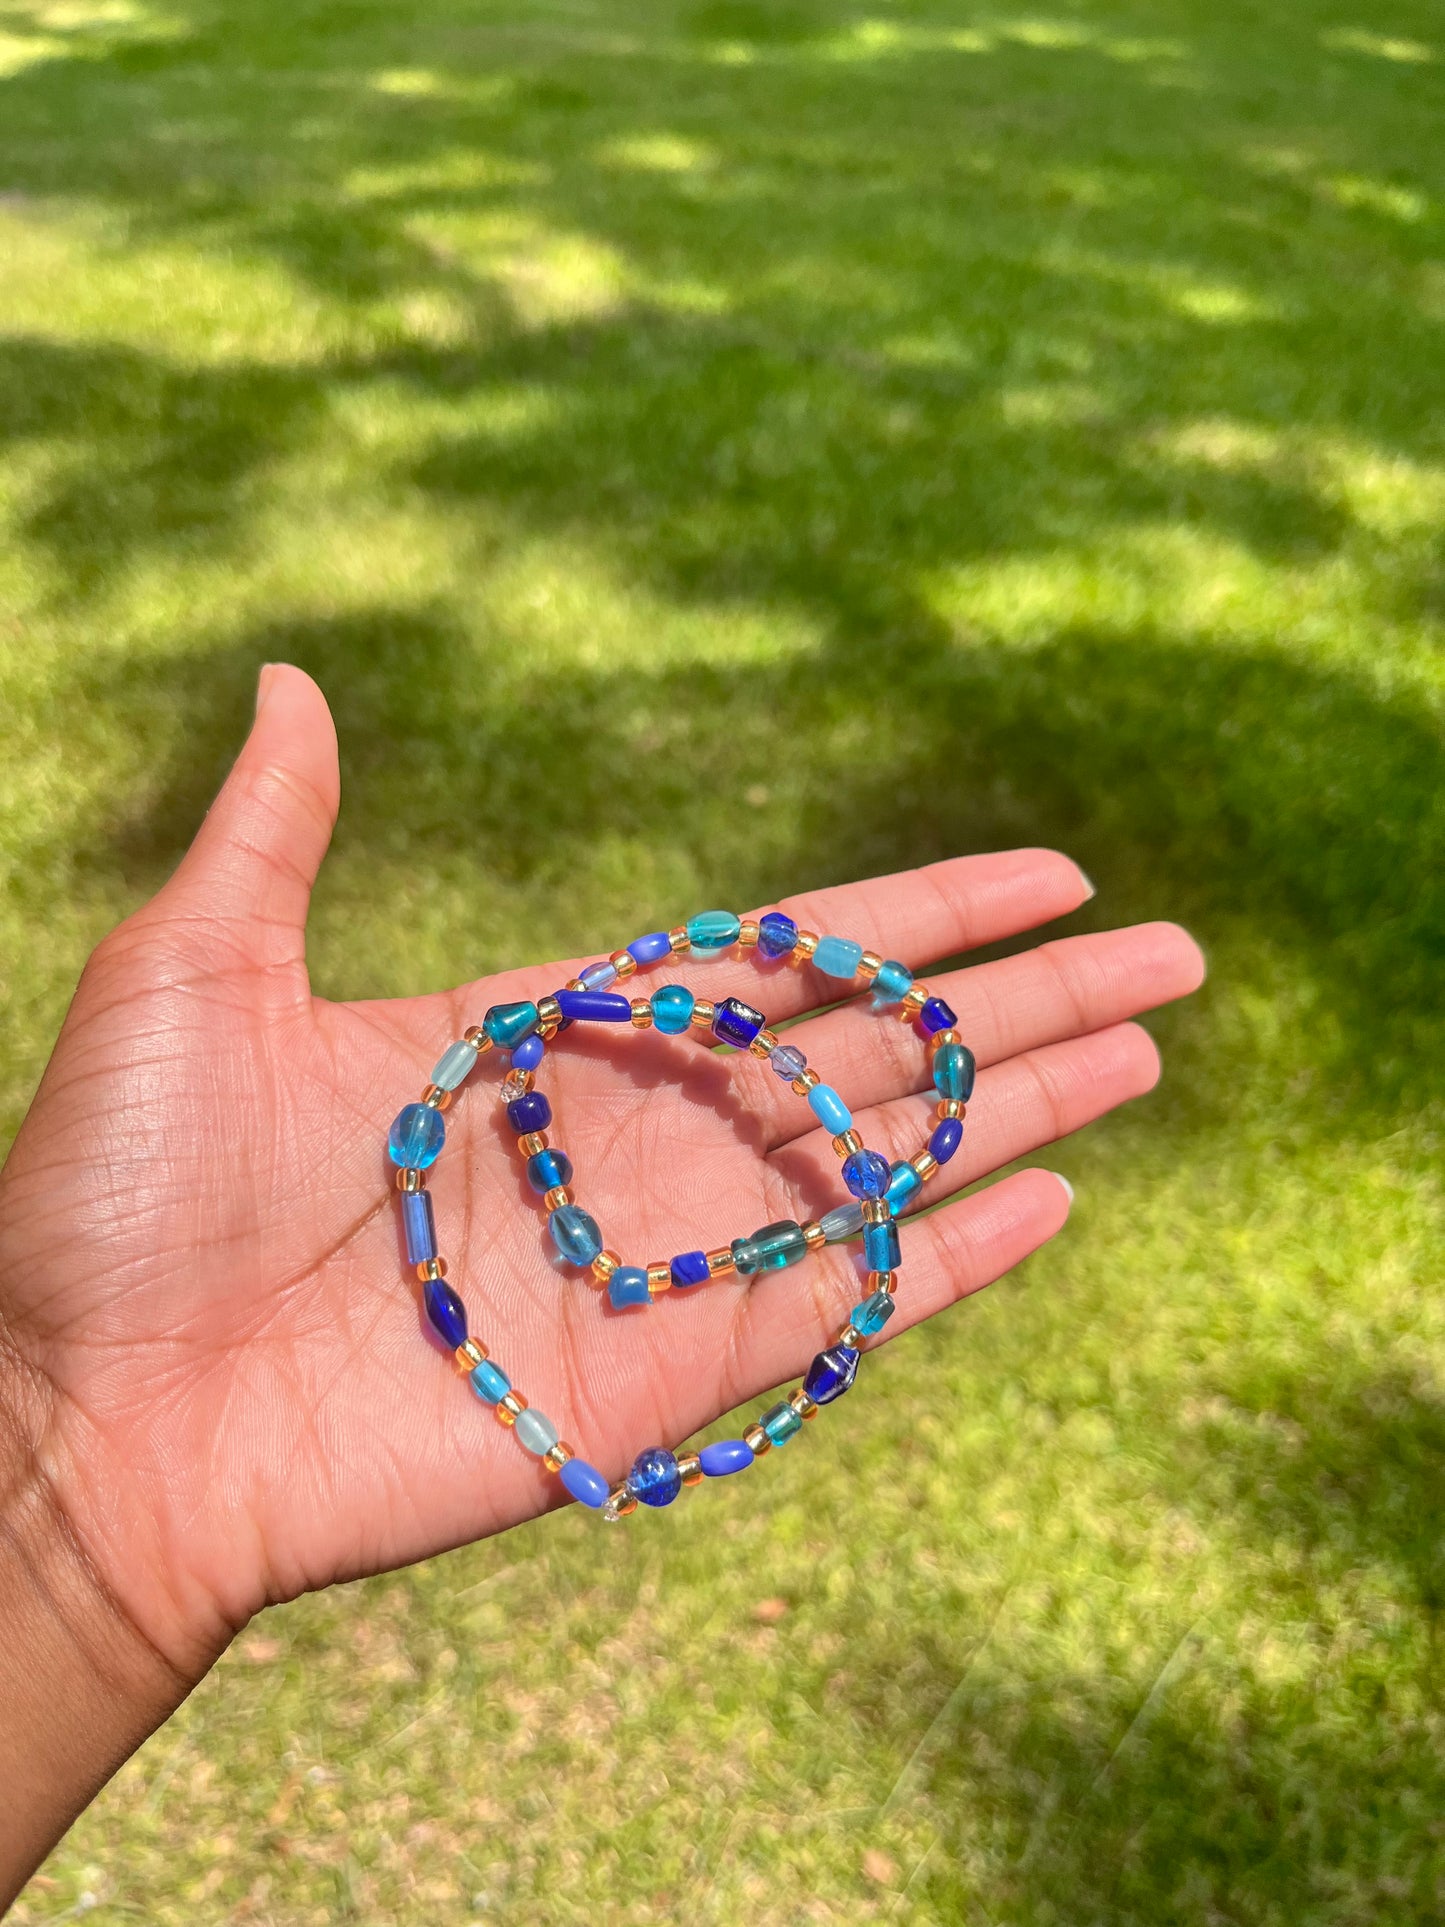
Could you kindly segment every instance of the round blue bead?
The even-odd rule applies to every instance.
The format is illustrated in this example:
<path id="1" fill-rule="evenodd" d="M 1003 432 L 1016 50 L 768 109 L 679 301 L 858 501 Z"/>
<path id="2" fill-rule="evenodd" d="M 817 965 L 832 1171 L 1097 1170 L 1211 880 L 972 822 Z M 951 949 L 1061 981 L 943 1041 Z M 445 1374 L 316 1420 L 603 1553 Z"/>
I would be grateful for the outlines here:
<path id="1" fill-rule="evenodd" d="M 594 1467 L 579 1458 L 574 1457 L 565 1462 L 559 1475 L 563 1488 L 576 1500 L 594 1508 L 600 1508 L 609 1496 L 608 1482 Z"/>
<path id="2" fill-rule="evenodd" d="M 627 947 L 629 953 L 640 966 L 658 961 L 670 954 L 671 942 L 669 933 L 665 931 L 646 934 L 632 941 Z"/>
<path id="3" fill-rule="evenodd" d="M 558 1251 L 568 1262 L 581 1266 L 590 1265 L 603 1248 L 599 1227 L 590 1214 L 575 1204 L 557 1206 L 549 1215 L 549 1232 Z"/>
<path id="4" fill-rule="evenodd" d="M 904 965 L 894 960 L 886 960 L 881 965 L 872 982 L 873 1003 L 876 1009 L 899 1002 L 913 984 L 913 973 Z"/>
<path id="5" fill-rule="evenodd" d="M 886 1159 L 876 1152 L 865 1148 L 850 1155 L 843 1163 L 842 1174 L 846 1188 L 855 1197 L 861 1199 L 877 1199 L 885 1195 L 892 1177 L 891 1167 Z"/>
<path id="6" fill-rule="evenodd" d="M 540 1034 L 535 1033 L 523 1040 L 511 1051 L 511 1062 L 512 1068 L 525 1071 L 534 1071 L 541 1065 L 545 1052 L 545 1044 Z"/>
<path id="7" fill-rule="evenodd" d="M 716 1441 L 703 1447 L 699 1454 L 701 1469 L 706 1476 L 713 1477 L 725 1476 L 745 1469 L 753 1463 L 755 1455 L 751 1447 L 742 1439 Z"/>
<path id="8" fill-rule="evenodd" d="M 465 1342 L 468 1334 L 467 1318 L 465 1308 L 457 1293 L 443 1280 L 427 1280 L 424 1290 L 425 1309 L 431 1323 L 445 1343 L 454 1350 Z"/>
<path id="9" fill-rule="evenodd" d="M 569 1156 L 561 1150 L 549 1148 L 529 1156 L 525 1169 L 528 1181 L 534 1191 L 540 1195 L 558 1186 L 570 1184 L 574 1174 L 573 1164 Z"/>
<path id="10" fill-rule="evenodd" d="M 656 1029 L 666 1035 L 680 1035 L 689 1028 L 695 1004 L 694 994 L 683 985 L 667 984 L 659 987 L 650 998 Z"/>
<path id="11" fill-rule="evenodd" d="M 664 1447 L 655 1447 L 640 1453 L 627 1477 L 627 1488 L 641 1503 L 656 1507 L 666 1506 L 676 1499 L 682 1488 L 682 1480 L 675 1455 Z"/>
<path id="12" fill-rule="evenodd" d="M 611 1274 L 607 1285 L 609 1300 L 614 1309 L 623 1309 L 649 1304 L 650 1298 L 646 1269 L 636 1266 L 619 1266 Z"/>
<path id="13" fill-rule="evenodd" d="M 698 913 L 687 920 L 686 929 L 692 948 L 702 954 L 721 950 L 736 942 L 741 930 L 740 919 L 729 911 L 714 910 Z"/>
<path id="14" fill-rule="evenodd" d="M 790 952 L 796 945 L 799 932 L 795 920 L 780 911 L 770 911 L 760 919 L 757 948 L 764 957 L 774 959 Z"/>
<path id="15" fill-rule="evenodd" d="M 506 1108 L 510 1128 L 520 1135 L 546 1129 L 552 1120 L 552 1110 L 549 1101 L 543 1092 L 534 1091 L 525 1093 L 509 1102 Z"/>
<path id="16" fill-rule="evenodd" d="M 511 1388 L 511 1382 L 506 1374 L 490 1360 L 484 1360 L 469 1372 L 469 1378 L 476 1395 L 490 1405 L 497 1405 Z"/>
<path id="17" fill-rule="evenodd" d="M 940 1095 L 950 1099 L 967 1100 L 972 1094 L 975 1081 L 975 1060 L 972 1052 L 963 1044 L 947 1044 L 933 1051 L 933 1082 Z"/>
<path id="18" fill-rule="evenodd" d="M 445 1143 L 445 1124 L 441 1113 L 432 1106 L 418 1102 L 406 1105 L 393 1121 L 388 1138 L 388 1150 L 393 1163 L 407 1169 L 425 1169 L 434 1163 Z"/>
<path id="19" fill-rule="evenodd" d="M 824 1405 L 840 1397 L 850 1389 L 856 1378 L 860 1353 L 853 1347 L 838 1345 L 827 1349 L 815 1356 L 805 1377 L 804 1389 L 817 1404 Z"/>
<path id="20" fill-rule="evenodd" d="M 940 1165 L 949 1161 L 958 1150 L 963 1133 L 963 1125 L 961 1119 L 949 1117 L 941 1120 L 937 1125 L 929 1140 L 929 1151 Z"/>

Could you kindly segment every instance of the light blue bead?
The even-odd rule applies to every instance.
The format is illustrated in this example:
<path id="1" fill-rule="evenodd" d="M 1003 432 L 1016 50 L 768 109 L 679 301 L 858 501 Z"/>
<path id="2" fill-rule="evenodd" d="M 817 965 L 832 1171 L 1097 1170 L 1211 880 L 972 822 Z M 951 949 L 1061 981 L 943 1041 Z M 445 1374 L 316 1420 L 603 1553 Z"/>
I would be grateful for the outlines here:
<path id="1" fill-rule="evenodd" d="M 649 1304 L 650 1298 L 646 1269 L 636 1266 L 619 1266 L 611 1274 L 607 1285 L 609 1301 L 614 1308 L 621 1309 Z"/>
<path id="2" fill-rule="evenodd" d="M 703 953 L 720 951 L 735 943 L 740 933 L 741 925 L 738 917 L 729 911 L 713 910 L 696 914 L 687 921 L 686 930 L 693 950 Z"/>
<path id="3" fill-rule="evenodd" d="M 893 1164 L 890 1182 L 885 1194 L 886 1201 L 892 1205 L 895 1211 L 901 1210 L 921 1189 L 923 1181 L 912 1164 L 904 1159 Z"/>
<path id="4" fill-rule="evenodd" d="M 798 1412 L 788 1402 L 783 1401 L 771 1408 L 761 1416 L 759 1424 L 775 1448 L 785 1444 L 801 1430 L 803 1421 Z"/>
<path id="5" fill-rule="evenodd" d="M 665 1035 L 680 1035 L 688 1029 L 695 1005 L 695 995 L 683 985 L 667 984 L 659 987 L 650 998 L 655 1027 Z"/>
<path id="6" fill-rule="evenodd" d="M 528 1452 L 540 1457 L 558 1443 L 559 1435 L 556 1425 L 543 1413 L 529 1406 L 518 1415 L 513 1428 L 517 1439 Z"/>
<path id="7" fill-rule="evenodd" d="M 878 1290 L 854 1307 L 849 1321 L 859 1333 L 865 1336 L 877 1335 L 893 1314 L 896 1305 L 891 1295 Z"/>
<path id="8" fill-rule="evenodd" d="M 862 944 L 832 936 L 824 936 L 819 941 L 812 960 L 814 966 L 824 973 L 837 978 L 852 978 L 855 974 L 863 954 Z"/>
<path id="9" fill-rule="evenodd" d="M 770 1052 L 768 1061 L 771 1068 L 780 1079 L 792 1083 L 807 1067 L 806 1055 L 795 1046 L 780 1043 Z"/>
<path id="10" fill-rule="evenodd" d="M 418 1102 L 406 1105 L 393 1122 L 388 1139 L 388 1150 L 392 1161 L 400 1167 L 410 1169 L 425 1169 L 435 1162 L 445 1142 L 445 1124 L 441 1113 L 432 1106 Z"/>
<path id="11" fill-rule="evenodd" d="M 600 1230 L 591 1215 L 575 1204 L 564 1204 L 551 1211 L 549 1218 L 549 1230 L 557 1250 L 570 1263 L 581 1266 L 590 1265 L 602 1249 Z"/>
<path id="12" fill-rule="evenodd" d="M 904 965 L 894 960 L 886 960 L 881 965 L 872 982 L 873 1002 L 876 1009 L 900 1002 L 914 982 L 913 973 Z"/>
<path id="13" fill-rule="evenodd" d="M 595 1468 L 586 1462 L 574 1457 L 564 1464 L 559 1475 L 562 1485 L 575 1500 L 598 1509 L 605 1504 L 610 1489 L 606 1480 Z"/>
<path id="14" fill-rule="evenodd" d="M 510 1379 L 492 1361 L 486 1360 L 474 1367 L 469 1375 L 470 1382 L 478 1397 L 488 1404 L 497 1405 L 511 1388 Z"/>
<path id="15" fill-rule="evenodd" d="M 478 1053 L 476 1047 L 463 1040 L 458 1040 L 450 1045 L 437 1062 L 431 1074 L 431 1082 L 440 1089 L 452 1091 L 458 1088 L 470 1073 L 477 1061 Z"/>
<path id="16" fill-rule="evenodd" d="M 830 1245 L 848 1241 L 860 1235 L 863 1224 L 861 1201 L 850 1200 L 825 1212 L 820 1221 L 826 1242 Z"/>
<path id="17" fill-rule="evenodd" d="M 808 1093 L 808 1102 L 823 1127 L 835 1137 L 852 1129 L 853 1119 L 851 1111 L 832 1087 L 821 1083 Z"/>
<path id="18" fill-rule="evenodd" d="M 617 968 L 609 961 L 603 960 L 590 965 L 580 973 L 579 980 L 586 990 L 605 990 L 617 979 Z"/>

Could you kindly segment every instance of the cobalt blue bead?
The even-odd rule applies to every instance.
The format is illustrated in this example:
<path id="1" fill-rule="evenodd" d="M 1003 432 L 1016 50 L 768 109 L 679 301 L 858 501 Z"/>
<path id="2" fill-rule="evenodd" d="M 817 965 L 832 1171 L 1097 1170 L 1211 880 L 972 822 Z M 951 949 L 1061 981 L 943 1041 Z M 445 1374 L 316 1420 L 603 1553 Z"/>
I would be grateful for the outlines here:
<path id="1" fill-rule="evenodd" d="M 671 1261 L 670 1270 L 673 1286 L 681 1288 L 689 1288 L 706 1283 L 711 1274 L 705 1253 L 700 1249 L 675 1256 Z"/>
<path id="2" fill-rule="evenodd" d="M 957 1021 L 956 1015 L 943 999 L 935 996 L 926 1000 L 921 1009 L 919 1019 L 924 1030 L 930 1034 L 954 1027 Z"/>
<path id="3" fill-rule="evenodd" d="M 573 1163 L 566 1153 L 558 1149 L 548 1148 L 529 1156 L 525 1167 L 527 1179 L 532 1189 L 540 1195 L 558 1186 L 571 1184 L 574 1173 Z"/>
<path id="4" fill-rule="evenodd" d="M 677 1498 L 682 1488 L 682 1481 L 675 1454 L 663 1447 L 649 1448 L 638 1455 L 627 1477 L 627 1490 L 642 1503 L 656 1507 L 667 1506 Z"/>
<path id="5" fill-rule="evenodd" d="M 913 982 L 913 973 L 905 966 L 895 960 L 886 960 L 881 965 L 873 980 L 872 987 L 874 1008 L 881 1008 L 901 1001 Z"/>
<path id="6" fill-rule="evenodd" d="M 833 1136 L 842 1135 L 851 1129 L 853 1122 L 852 1113 L 835 1090 L 827 1084 L 819 1084 L 808 1092 L 808 1102 L 822 1126 Z"/>
<path id="7" fill-rule="evenodd" d="M 407 1169 L 426 1169 L 436 1160 L 445 1142 L 445 1124 L 441 1113 L 432 1106 L 417 1102 L 405 1106 L 392 1123 L 388 1140 L 388 1150 L 393 1163 Z"/>
<path id="8" fill-rule="evenodd" d="M 855 1197 L 861 1199 L 876 1199 L 884 1196 L 891 1180 L 891 1168 L 887 1160 L 874 1151 L 865 1148 L 850 1155 L 843 1163 L 842 1174 L 846 1188 Z"/>
<path id="9" fill-rule="evenodd" d="M 631 1022 L 631 1000 L 619 994 L 595 991 L 574 991 L 562 989 L 555 994 L 564 1019 L 609 1022 Z"/>
<path id="10" fill-rule="evenodd" d="M 853 1347 L 838 1345 L 826 1349 L 815 1356 L 804 1379 L 804 1389 L 818 1405 L 828 1404 L 845 1394 L 852 1386 L 856 1378 L 860 1353 Z"/>
<path id="11" fill-rule="evenodd" d="M 780 911 L 770 911 L 760 919 L 757 947 L 764 957 L 774 959 L 786 954 L 795 948 L 799 932 L 795 920 Z"/>
<path id="12" fill-rule="evenodd" d="M 861 1202 L 851 1200 L 827 1211 L 819 1221 L 829 1245 L 848 1241 L 858 1236 L 863 1224 Z"/>
<path id="13" fill-rule="evenodd" d="M 865 1336 L 872 1336 L 879 1332 L 893 1314 L 895 1307 L 892 1295 L 878 1290 L 852 1309 L 849 1321 L 859 1333 Z"/>
<path id="14" fill-rule="evenodd" d="M 795 1046 L 780 1043 L 769 1054 L 769 1065 L 778 1077 L 791 1084 L 807 1067 L 806 1055 Z"/>
<path id="15" fill-rule="evenodd" d="M 891 1166 L 891 1179 L 885 1196 L 896 1212 L 900 1210 L 922 1189 L 923 1181 L 912 1164 L 905 1160 L 900 1160 Z"/>
<path id="16" fill-rule="evenodd" d="M 677 984 L 666 984 L 658 988 L 650 998 L 655 1026 L 664 1035 L 680 1035 L 689 1028 L 695 1004 L 694 994 L 684 986 Z"/>
<path id="17" fill-rule="evenodd" d="M 552 1120 L 552 1110 L 549 1101 L 543 1092 L 531 1091 L 511 1100 L 506 1107 L 509 1124 L 513 1131 L 520 1135 L 546 1129 Z"/>
<path id="18" fill-rule="evenodd" d="M 579 975 L 579 981 L 587 991 L 598 991 L 607 989 L 617 978 L 617 968 L 608 959 L 588 965 Z"/>
<path id="19" fill-rule="evenodd" d="M 714 1035 L 721 1041 L 738 1049 L 746 1049 L 762 1030 L 766 1021 L 764 1014 L 735 997 L 727 997 L 717 1004 L 711 1027 Z"/>
<path id="20" fill-rule="evenodd" d="M 639 966 L 658 961 L 670 954 L 671 944 L 669 933 L 665 931 L 644 934 L 627 945 L 628 952 Z"/>
<path id="21" fill-rule="evenodd" d="M 550 1213 L 548 1227 L 555 1246 L 564 1259 L 579 1266 L 589 1266 L 602 1250 L 600 1230 L 590 1214 L 575 1204 L 560 1205 Z"/>
<path id="22" fill-rule="evenodd" d="M 976 1069 L 974 1056 L 967 1046 L 957 1043 L 944 1045 L 934 1050 L 932 1070 L 935 1088 L 943 1098 L 966 1100 L 971 1096 L 974 1088 Z"/>
<path id="23" fill-rule="evenodd" d="M 619 1266 L 612 1272 L 607 1285 L 609 1300 L 614 1309 L 623 1309 L 647 1304 L 650 1300 L 646 1269 L 636 1266 Z"/>
<path id="24" fill-rule="evenodd" d="M 740 921 L 736 915 L 728 911 L 714 910 L 696 914 L 687 920 L 686 931 L 693 949 L 704 954 L 725 949 L 736 941 L 740 933 Z"/>
<path id="25" fill-rule="evenodd" d="M 753 1463 L 755 1454 L 744 1439 L 716 1441 L 703 1447 L 699 1454 L 701 1469 L 706 1476 L 713 1477 L 725 1476 L 745 1469 Z"/>
<path id="26" fill-rule="evenodd" d="M 855 974 L 863 954 L 862 944 L 832 936 L 825 936 L 820 939 L 812 959 L 814 966 L 825 974 L 838 978 L 849 979 Z"/>
<path id="27" fill-rule="evenodd" d="M 892 1218 L 883 1223 L 866 1225 L 864 1232 L 864 1254 L 869 1271 L 886 1272 L 896 1269 L 902 1262 L 898 1227 Z"/>
<path id="28" fill-rule="evenodd" d="M 939 1122 L 929 1140 L 929 1151 L 940 1165 L 949 1161 L 959 1148 L 963 1132 L 962 1120 L 948 1116 Z"/>
<path id="29" fill-rule="evenodd" d="M 457 1293 L 442 1279 L 427 1280 L 424 1289 L 425 1310 L 431 1323 L 445 1343 L 454 1350 L 465 1342 L 468 1335 L 467 1318 L 465 1308 Z"/>
<path id="30" fill-rule="evenodd" d="M 435 1258 L 438 1254 L 432 1200 L 428 1191 L 420 1190 L 415 1192 L 401 1194 L 404 1235 L 408 1261 L 415 1265 Z"/>
<path id="31" fill-rule="evenodd" d="M 541 1065 L 545 1052 L 545 1044 L 540 1034 L 535 1033 L 523 1040 L 512 1050 L 510 1059 L 512 1068 L 525 1071 L 534 1071 Z"/>
<path id="32" fill-rule="evenodd" d="M 590 1464 L 575 1457 L 566 1461 L 562 1467 L 559 1476 L 564 1489 L 576 1500 L 595 1509 L 605 1504 L 610 1489 L 607 1480 Z"/>
<path id="33" fill-rule="evenodd" d="M 536 1004 L 526 1001 L 518 1001 L 491 1007 L 484 1015 L 483 1028 L 494 1044 L 505 1050 L 511 1050 L 538 1029 L 539 1018 Z"/>

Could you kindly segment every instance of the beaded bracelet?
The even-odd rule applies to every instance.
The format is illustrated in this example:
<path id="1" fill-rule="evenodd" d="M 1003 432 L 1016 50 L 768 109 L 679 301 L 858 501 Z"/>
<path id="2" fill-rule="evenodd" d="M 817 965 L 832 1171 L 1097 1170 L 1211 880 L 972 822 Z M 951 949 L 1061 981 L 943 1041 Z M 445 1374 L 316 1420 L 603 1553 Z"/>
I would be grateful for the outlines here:
<path id="1" fill-rule="evenodd" d="M 953 1011 L 897 961 L 883 959 L 851 941 L 804 931 L 782 911 L 744 922 L 728 911 L 707 911 L 670 931 L 646 934 L 541 999 L 497 1005 L 442 1054 L 419 1101 L 404 1107 L 392 1124 L 387 1147 L 397 1173 L 407 1258 L 422 1285 L 426 1315 L 478 1396 L 575 1498 L 614 1522 L 643 1504 L 670 1505 L 685 1485 L 743 1470 L 852 1387 L 865 1341 L 878 1335 L 892 1315 L 901 1255 L 896 1216 L 958 1148 L 976 1071 L 972 1052 L 958 1039 Z M 800 1386 L 735 1438 L 680 1456 L 661 1446 L 641 1452 L 623 1483 L 614 1489 L 562 1439 L 552 1421 L 530 1405 L 469 1331 L 465 1306 L 446 1280 L 425 1173 L 445 1145 L 444 1110 L 484 1053 L 494 1047 L 511 1059 L 501 1094 L 532 1188 L 543 1198 L 552 1242 L 565 1262 L 585 1269 L 616 1311 L 642 1307 L 669 1289 L 690 1290 L 728 1272 L 749 1275 L 788 1268 L 822 1247 L 863 1236 L 868 1290 L 830 1344 L 814 1358 Z M 577 1022 L 614 1023 L 676 1035 L 695 1029 L 710 1040 L 766 1060 L 831 1133 L 850 1199 L 812 1222 L 779 1221 L 717 1249 L 690 1251 L 646 1265 L 627 1264 L 604 1246 L 596 1221 L 573 1200 L 571 1159 L 547 1139 L 552 1107 L 534 1083 L 548 1043 Z M 609 987 L 675 954 L 718 957 L 735 946 L 767 960 L 813 966 L 832 978 L 871 985 L 873 1007 L 918 1025 L 931 1047 L 937 1118 L 925 1149 L 894 1164 L 864 1146 L 847 1106 L 794 1046 L 780 1041 L 761 1012 L 736 997 L 710 1003 L 678 983 L 663 984 L 648 999 L 624 997 Z"/>

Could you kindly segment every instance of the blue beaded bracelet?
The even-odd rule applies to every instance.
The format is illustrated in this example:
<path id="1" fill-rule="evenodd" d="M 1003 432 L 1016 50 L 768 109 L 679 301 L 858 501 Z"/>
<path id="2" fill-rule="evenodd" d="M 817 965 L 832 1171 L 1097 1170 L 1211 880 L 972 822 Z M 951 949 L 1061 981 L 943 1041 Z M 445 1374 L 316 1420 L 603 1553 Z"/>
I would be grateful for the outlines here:
<path id="1" fill-rule="evenodd" d="M 707 911 L 672 931 L 645 934 L 543 999 L 497 1005 L 443 1053 L 419 1102 L 405 1106 L 391 1126 L 387 1149 L 396 1166 L 406 1253 L 422 1286 L 425 1311 L 475 1392 L 577 1499 L 615 1522 L 638 1506 L 667 1506 L 685 1486 L 740 1471 L 773 1447 L 786 1444 L 817 1411 L 852 1388 L 865 1340 L 879 1334 L 892 1314 L 901 1255 L 896 1216 L 958 1148 L 975 1072 L 973 1055 L 956 1035 L 954 1013 L 901 963 L 880 958 L 853 941 L 806 932 L 781 910 L 747 921 L 725 911 Z M 469 1330 L 465 1306 L 447 1280 L 425 1176 L 446 1142 L 443 1112 L 484 1053 L 495 1047 L 511 1057 L 501 1093 L 531 1184 L 545 1204 L 552 1243 L 566 1262 L 586 1269 L 617 1312 L 647 1305 L 668 1289 L 691 1289 L 727 1272 L 751 1275 L 788 1268 L 816 1249 L 862 1236 L 868 1289 L 830 1345 L 814 1358 L 801 1385 L 734 1439 L 679 1456 L 663 1446 L 644 1450 L 616 1490 L 560 1438 L 555 1424 L 528 1403 Z M 627 1264 L 604 1246 L 596 1222 L 572 1197 L 572 1160 L 548 1141 L 551 1105 L 534 1083 L 548 1043 L 578 1022 L 617 1023 L 677 1036 L 689 1030 L 762 1059 L 807 1102 L 832 1139 L 850 1198 L 814 1221 L 781 1220 L 719 1249 L 690 1251 L 646 1265 Z M 864 1146 L 843 1099 L 812 1070 L 798 1047 L 780 1041 L 761 1012 L 736 997 L 710 1003 L 676 982 L 659 986 L 650 999 L 628 998 L 610 988 L 644 968 L 680 954 L 718 955 L 735 947 L 872 986 L 874 1010 L 893 1008 L 900 1021 L 916 1023 L 931 1046 L 937 1116 L 925 1150 L 894 1164 Z"/>

